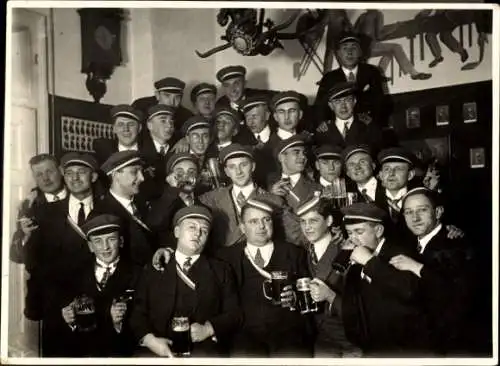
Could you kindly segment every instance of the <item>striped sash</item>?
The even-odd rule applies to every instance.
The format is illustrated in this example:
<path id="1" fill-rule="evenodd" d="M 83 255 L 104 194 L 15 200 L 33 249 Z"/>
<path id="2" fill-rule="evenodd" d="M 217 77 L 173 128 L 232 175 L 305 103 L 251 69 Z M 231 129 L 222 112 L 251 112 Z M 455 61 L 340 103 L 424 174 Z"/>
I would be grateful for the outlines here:
<path id="1" fill-rule="evenodd" d="M 194 291 L 196 290 L 196 286 L 195 282 L 191 280 L 188 276 L 182 269 L 179 265 L 180 264 L 176 263 L 176 270 L 179 277 L 188 287 Z"/>
<path id="2" fill-rule="evenodd" d="M 77 233 L 80 237 L 86 241 L 88 240 L 86 236 L 79 226 L 73 221 L 69 214 L 67 216 L 67 220 L 70 225 Z"/>

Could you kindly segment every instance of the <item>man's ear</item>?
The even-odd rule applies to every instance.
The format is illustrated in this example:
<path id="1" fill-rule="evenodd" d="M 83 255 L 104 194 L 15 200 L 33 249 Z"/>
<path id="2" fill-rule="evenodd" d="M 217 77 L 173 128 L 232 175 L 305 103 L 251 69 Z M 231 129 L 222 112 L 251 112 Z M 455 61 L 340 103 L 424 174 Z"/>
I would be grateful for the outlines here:
<path id="1" fill-rule="evenodd" d="M 98 173 L 94 171 L 93 173 L 92 171 L 91 178 L 91 182 L 94 183 L 97 181 L 98 177 Z"/>
<path id="2" fill-rule="evenodd" d="M 90 252 L 93 253 L 94 253 L 93 246 L 90 240 L 88 238 L 87 243 L 88 247 Z"/>
<path id="3" fill-rule="evenodd" d="M 148 120 L 146 123 L 147 128 L 150 132 L 152 128 L 152 121 L 153 120 L 149 119 Z M 139 130 L 140 132 L 141 125 L 140 123 L 139 126 Z"/>
<path id="4" fill-rule="evenodd" d="M 119 247 L 122 248 L 124 244 L 124 240 L 123 236 L 120 236 L 119 243 Z"/>
<path id="5" fill-rule="evenodd" d="M 301 120 L 303 116 L 303 112 L 301 108 L 299 111 L 299 116 L 298 120 L 300 121 Z"/>
<path id="6" fill-rule="evenodd" d="M 319 172 L 319 168 L 320 170 L 319 166 L 319 162 L 316 160 L 314 164 L 315 167 L 318 172 Z"/>
<path id="7" fill-rule="evenodd" d="M 355 106 L 357 102 L 357 100 L 355 96 L 353 96 L 353 106 Z"/>
<path id="8" fill-rule="evenodd" d="M 59 170 L 60 174 L 64 177 L 64 170 L 62 166 L 59 166 Z"/>
<path id="9" fill-rule="evenodd" d="M 180 230 L 179 226 L 177 224 L 174 228 L 174 236 L 177 240 L 179 238 Z"/>
<path id="10" fill-rule="evenodd" d="M 408 173 L 408 181 L 411 181 L 415 176 L 415 169 L 410 169 Z"/>
<path id="11" fill-rule="evenodd" d="M 332 215 L 328 215 L 326 218 L 326 222 L 328 227 L 330 228 L 331 227 L 333 223 L 333 219 Z"/>
<path id="12" fill-rule="evenodd" d="M 444 213 L 444 207 L 442 206 L 437 206 L 435 209 L 436 218 L 438 221 L 442 219 L 441 218 Z"/>
<path id="13" fill-rule="evenodd" d="M 256 163 L 254 162 L 252 162 L 251 164 L 252 166 L 252 170 L 251 168 L 252 173 L 255 171 L 256 167 Z"/>
<path id="14" fill-rule="evenodd" d="M 245 227 L 243 223 L 240 223 L 239 226 L 240 229 L 243 234 L 246 235 L 246 232 Z"/>
<path id="15" fill-rule="evenodd" d="M 277 118 L 278 114 L 276 112 L 273 112 L 272 116 L 273 114 L 273 119 L 276 121 L 278 121 L 278 116 Z"/>
<path id="16" fill-rule="evenodd" d="M 383 237 L 384 233 L 384 226 L 380 224 L 377 224 L 375 228 L 377 237 L 379 238 Z"/>
<path id="17" fill-rule="evenodd" d="M 160 101 L 160 95 L 159 91 L 155 90 L 155 96 L 158 102 Z"/>

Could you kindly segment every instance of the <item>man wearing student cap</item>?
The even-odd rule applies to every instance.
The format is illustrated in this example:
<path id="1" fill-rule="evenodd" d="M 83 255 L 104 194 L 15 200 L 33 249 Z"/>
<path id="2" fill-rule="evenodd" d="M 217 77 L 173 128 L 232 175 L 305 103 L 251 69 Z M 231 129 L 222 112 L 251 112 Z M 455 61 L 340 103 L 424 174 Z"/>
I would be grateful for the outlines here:
<path id="1" fill-rule="evenodd" d="M 226 106 L 216 107 L 214 114 L 214 120 L 216 136 L 214 142 L 219 153 L 224 148 L 228 146 L 232 143 L 239 143 L 245 145 L 251 145 L 252 141 L 252 136 L 248 134 L 248 131 L 242 131 L 241 126 L 239 121 L 240 115 L 230 107 Z"/>
<path id="2" fill-rule="evenodd" d="M 182 208 L 200 204 L 199 197 L 199 187 L 197 186 L 198 176 L 198 162 L 194 155 L 187 152 L 173 154 L 169 159 L 166 165 L 167 177 L 163 187 L 163 192 L 160 198 L 151 203 L 151 209 L 148 214 L 148 223 L 152 230 L 158 234 L 159 246 L 164 247 L 168 245 L 172 246 L 175 241 L 173 240 L 171 226 L 173 216 L 178 210 Z"/>
<path id="3" fill-rule="evenodd" d="M 44 207 L 43 214 L 38 217 L 38 227 L 29 238 L 24 246 L 25 254 L 25 263 L 30 275 L 27 285 L 27 292 L 25 313 L 28 318 L 45 322 L 47 336 L 43 341 L 44 349 L 43 354 L 49 356 L 58 354 L 58 345 L 49 339 L 52 331 L 52 323 L 47 318 L 57 296 L 68 287 L 69 274 L 72 270 L 81 268 L 91 255 L 87 243 L 82 227 L 98 200 L 94 195 L 93 185 L 97 179 L 97 163 L 93 155 L 71 152 L 64 155 L 61 160 L 61 172 L 69 192 L 68 196 L 64 199 Z"/>
<path id="4" fill-rule="evenodd" d="M 215 247 L 214 250 L 220 247 L 232 246 L 243 239 L 243 233 L 240 229 L 241 217 L 241 210 L 246 201 L 251 198 L 265 197 L 268 201 L 273 203 L 276 211 L 276 224 L 281 223 L 277 226 L 281 234 L 286 233 L 290 234 L 289 240 L 294 238 L 290 226 L 290 213 L 284 208 L 284 200 L 280 197 L 270 194 L 256 184 L 253 178 L 255 167 L 254 153 L 250 147 L 234 143 L 222 150 L 220 154 L 220 160 L 225 172 L 231 183 L 230 185 L 213 190 L 200 196 L 200 201 L 212 209 L 213 213 L 213 221 L 212 242 Z"/>
<path id="5" fill-rule="evenodd" d="M 246 68 L 240 65 L 231 65 L 222 68 L 216 73 L 216 77 L 223 87 L 224 95 L 218 99 L 216 105 L 219 106 L 228 106 L 237 111 L 241 110 L 240 109 L 239 103 L 247 98 L 259 93 L 259 91 L 254 89 L 246 88 Z"/>
<path id="6" fill-rule="evenodd" d="M 112 215 L 102 214 L 89 220 L 81 227 L 87 238 L 92 256 L 81 269 L 71 274 L 71 285 L 64 289 L 65 293 L 61 297 L 61 306 L 58 310 L 66 325 L 73 331 L 69 337 L 73 347 L 68 347 L 66 356 L 81 357 L 120 357 L 132 355 L 134 347 L 133 338 L 128 324 L 128 320 L 134 289 L 142 268 L 133 264 L 119 255 L 123 244 L 122 230 L 120 218 Z M 95 328 L 84 332 L 75 316 L 79 306 L 78 299 L 84 295 L 92 300 L 95 307 Z"/>
<path id="7" fill-rule="evenodd" d="M 141 192 L 147 200 L 154 200 L 161 195 L 166 176 L 165 167 L 167 161 L 172 152 L 177 138 L 174 136 L 175 132 L 175 124 L 174 120 L 175 110 L 173 107 L 161 104 L 157 104 L 149 108 L 146 123 L 147 131 L 143 135 L 143 142 L 142 155 L 145 160 L 147 173 L 145 176 L 145 181 L 141 186 Z"/>
<path id="8" fill-rule="evenodd" d="M 328 107 L 327 95 L 329 90 L 336 84 L 344 82 L 350 82 L 354 83 L 357 90 L 357 102 L 355 107 L 356 113 L 362 120 L 370 123 L 375 122 L 377 125 L 386 121 L 380 121 L 382 116 L 384 97 L 383 85 L 384 81 L 381 72 L 374 66 L 362 61 L 362 49 L 360 40 L 356 35 L 351 32 L 344 32 L 340 36 L 335 45 L 335 49 L 339 66 L 338 68 L 323 75 L 322 79 L 318 83 L 319 86 L 314 104 L 316 108 L 319 120 L 328 120 L 330 113 Z"/>
<path id="9" fill-rule="evenodd" d="M 308 251 L 308 267 L 312 277 L 311 286 L 311 293 L 313 293 L 318 304 L 318 312 L 314 314 L 314 318 L 316 331 L 314 349 L 314 357 L 361 357 L 361 350 L 350 342 L 346 337 L 343 324 L 340 315 L 331 312 L 331 305 L 328 301 L 326 287 L 335 290 L 341 291 L 343 284 L 343 272 L 340 268 L 347 265 L 350 251 L 342 249 L 344 238 L 340 227 L 335 227 L 328 200 L 317 196 L 313 196 L 298 207 L 296 212 L 299 217 L 302 231 L 307 240 L 306 247 Z"/>
<path id="10" fill-rule="evenodd" d="M 234 333 L 241 324 L 242 318 L 234 277 L 228 264 L 205 255 L 203 251 L 207 241 L 212 219 L 211 211 L 205 207 L 197 205 L 183 208 L 176 213 L 173 219 L 173 230 L 176 241 L 175 250 L 170 251 L 162 271 L 158 271 L 149 265 L 145 268 L 136 292 L 130 323 L 136 339 L 143 348 L 143 355 L 152 353 L 158 356 L 174 357 L 169 339 L 172 339 L 172 318 L 182 316 L 188 318 L 190 326 L 190 337 L 193 343 L 191 355 L 195 357 L 222 356 L 228 349 Z"/>
<path id="11" fill-rule="evenodd" d="M 194 86 L 191 92 L 191 101 L 194 107 L 195 107 L 196 113 L 210 120 L 213 116 L 213 112 L 214 112 L 217 93 L 217 89 L 215 85 L 203 82 Z"/>
<path id="12" fill-rule="evenodd" d="M 220 172 L 220 167 L 214 147 L 211 143 L 212 139 L 212 132 L 211 123 L 201 116 L 192 116 L 183 126 L 183 133 L 188 144 L 190 153 L 196 156 L 199 172 L 199 180 L 198 184 L 200 189 L 200 193 L 210 191 L 223 183 L 223 177 Z"/>
<path id="13" fill-rule="evenodd" d="M 186 120 L 194 114 L 183 106 L 181 104 L 185 87 L 185 82 L 175 77 L 166 77 L 155 82 L 154 81 L 155 95 L 153 96 L 140 98 L 134 101 L 132 105 L 146 114 L 150 107 L 156 104 L 162 104 L 173 107 L 175 110 L 174 122 L 175 120 L 175 130 L 179 131 Z"/>
<path id="14" fill-rule="evenodd" d="M 139 151 L 142 147 L 142 142 L 139 138 L 142 127 L 143 113 L 139 110 L 129 105 L 121 104 L 113 107 L 110 112 L 111 119 L 113 127 L 113 134 L 115 135 L 115 139 L 100 138 L 93 140 L 93 148 L 96 157 L 99 164 L 103 164 L 112 154 L 119 151 L 132 150 Z"/>
<path id="15" fill-rule="evenodd" d="M 382 145 L 382 136 L 381 127 L 374 123 L 366 124 L 360 121 L 354 112 L 355 106 L 357 102 L 355 84 L 348 82 L 339 82 L 330 88 L 326 95 L 328 105 L 331 110 L 330 117 L 321 123 L 316 130 L 315 136 L 316 144 L 332 143 L 344 147 L 354 144 L 367 144 L 377 151 Z"/>
<path id="16" fill-rule="evenodd" d="M 134 151 L 121 151 L 113 154 L 101 167 L 102 171 L 110 178 L 111 184 L 109 191 L 100 201 L 96 203 L 91 216 L 104 213 L 111 214 L 120 217 L 123 221 L 124 229 L 123 233 L 124 239 L 124 248 L 123 255 L 130 259 L 136 264 L 143 265 L 150 260 L 152 254 L 158 244 L 153 233 L 145 221 L 149 210 L 148 204 L 139 195 L 141 185 L 144 180 L 143 169 L 143 161 L 140 155 Z"/>
<path id="17" fill-rule="evenodd" d="M 312 331 L 309 317 L 300 315 L 295 305 L 295 297 L 292 286 L 288 285 L 283 288 L 279 295 L 280 302 L 273 302 L 269 296 L 269 291 L 263 292 L 264 281 L 271 279 L 271 271 L 283 271 L 287 273 L 289 285 L 295 283 L 296 279 L 308 276 L 306 256 L 304 249 L 276 238 L 273 231 L 273 208 L 261 197 L 248 199 L 242 208 L 240 227 L 245 236 L 245 240 L 226 248 L 220 250 L 217 255 L 230 264 L 236 274 L 238 291 L 244 315 L 244 322 L 242 327 L 234 336 L 234 347 L 232 356 L 241 357 L 310 357 L 312 353 Z"/>
<path id="18" fill-rule="evenodd" d="M 408 191 L 402 199 L 402 203 L 404 219 L 413 236 L 411 243 L 416 252 L 413 256 L 401 254 L 391 258 L 390 264 L 398 270 L 413 274 L 421 290 L 419 298 L 421 308 L 426 314 L 431 334 L 432 349 L 440 355 L 444 354 L 450 356 L 466 354 L 479 334 L 474 334 L 471 318 L 478 310 L 472 301 L 474 296 L 472 285 L 478 276 L 474 272 L 475 260 L 472 246 L 464 238 L 450 239 L 448 231 L 441 221 L 444 210 L 438 194 L 424 187 L 417 187 Z"/>
<path id="19" fill-rule="evenodd" d="M 348 235 L 348 243 L 342 247 L 346 250 L 351 249 L 350 262 L 345 275 L 342 291 L 332 289 L 318 282 L 318 289 L 312 289 L 311 294 L 313 299 L 326 298 L 331 305 L 331 313 L 341 315 L 347 337 L 351 342 L 361 348 L 366 356 L 392 357 L 403 356 L 421 356 L 429 352 L 429 334 L 424 314 L 418 304 L 418 296 L 419 290 L 416 277 L 410 272 L 399 271 L 389 263 L 392 257 L 400 254 L 413 255 L 413 251 L 399 246 L 399 242 L 386 237 L 383 223 L 386 212 L 372 203 L 361 202 L 342 208 L 344 225 Z"/>
<path id="20" fill-rule="evenodd" d="M 316 183 L 309 179 L 305 172 L 307 161 L 307 145 L 303 136 L 299 135 L 294 136 L 279 142 L 275 149 L 275 155 L 280 165 L 280 173 L 273 173 L 268 175 L 268 186 L 271 193 L 284 197 L 288 205 L 294 210 L 313 192 L 321 190 L 320 186 Z"/>

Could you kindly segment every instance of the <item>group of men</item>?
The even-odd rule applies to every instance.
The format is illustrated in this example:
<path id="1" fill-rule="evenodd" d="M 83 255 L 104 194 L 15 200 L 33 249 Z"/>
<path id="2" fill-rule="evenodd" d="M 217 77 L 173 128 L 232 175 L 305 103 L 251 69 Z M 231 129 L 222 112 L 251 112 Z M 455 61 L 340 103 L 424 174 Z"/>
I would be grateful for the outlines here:
<path id="1" fill-rule="evenodd" d="M 378 103 L 372 99 L 380 79 L 369 65 L 359 63 L 359 40 L 350 33 L 338 39 L 339 60 L 346 60 L 339 69 L 324 76 L 318 94 L 318 112 L 330 108 L 328 117 L 318 121 L 304 120 L 303 97 L 295 91 L 275 92 L 271 97 L 245 87 L 245 67 L 229 65 L 216 73 L 226 95 L 216 101 L 217 87 L 208 83 L 198 84 L 190 94 L 197 113 L 191 116 L 180 106 L 185 84 L 173 77 L 155 82 L 156 95 L 129 105 L 118 105 L 110 111 L 116 140 L 94 140 L 95 154 L 67 153 L 59 160 L 48 153 L 32 157 L 30 167 L 37 186 L 21 206 L 10 253 L 12 261 L 25 264 L 28 275 L 25 316 L 41 322 L 42 352 L 43 357 L 176 356 L 173 322 L 180 317 L 188 319 L 192 357 L 359 357 L 364 356 L 453 355 L 467 349 L 467 320 L 474 282 L 474 256 L 463 232 L 443 215 L 446 204 L 439 195 L 436 184 L 415 175 L 417 158 L 400 146 L 387 146 L 376 120 Z M 298 279 L 307 284 L 318 311 L 309 313 L 300 312 Z M 278 272 L 286 282 L 273 298 L 265 284 L 274 281 Z"/>

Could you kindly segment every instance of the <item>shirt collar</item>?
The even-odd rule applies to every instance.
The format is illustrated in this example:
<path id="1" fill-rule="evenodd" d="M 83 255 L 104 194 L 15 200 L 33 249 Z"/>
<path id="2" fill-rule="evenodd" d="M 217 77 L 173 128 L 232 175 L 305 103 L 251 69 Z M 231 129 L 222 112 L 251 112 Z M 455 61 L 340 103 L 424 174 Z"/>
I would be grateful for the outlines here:
<path id="1" fill-rule="evenodd" d="M 420 253 L 423 253 L 427 245 L 434 236 L 436 236 L 441 229 L 442 228 L 442 224 L 440 223 L 429 233 L 418 239 L 418 241 L 421 247 L 421 249 Z"/>
<path id="2" fill-rule="evenodd" d="M 276 132 L 277 135 L 283 140 L 287 139 L 294 136 L 296 134 L 295 130 L 294 132 L 290 132 L 280 128 L 278 128 Z"/>
<path id="3" fill-rule="evenodd" d="M 102 261 L 99 258 L 95 257 L 97 265 L 103 268 L 109 268 L 112 270 L 114 270 L 117 266 L 118 263 L 120 259 L 119 255 L 113 262 L 108 264 Z"/>
<path id="4" fill-rule="evenodd" d="M 118 144 L 118 151 L 130 151 L 128 150 L 134 151 L 138 151 L 138 144 L 136 143 L 133 145 L 129 147 L 123 145 L 119 143 Z"/>
<path id="5" fill-rule="evenodd" d="M 245 197 L 245 199 L 248 199 L 252 192 L 254 191 L 255 187 L 254 183 L 252 181 L 251 183 L 243 187 L 239 187 L 235 185 L 233 185 L 233 189 L 234 197 L 236 198 L 241 191 Z"/>
<path id="6" fill-rule="evenodd" d="M 376 178 L 373 176 L 365 183 L 361 184 L 357 184 L 357 186 L 360 193 L 363 189 L 367 189 L 366 190 L 367 195 L 372 199 L 375 200 L 376 191 L 378 182 Z"/>
<path id="7" fill-rule="evenodd" d="M 55 196 L 56 196 L 61 200 L 65 199 L 68 193 L 66 188 L 65 186 L 62 190 L 54 194 L 52 193 L 44 193 L 45 199 L 46 197 L 47 202 L 55 202 Z"/>
<path id="8" fill-rule="evenodd" d="M 347 79 L 350 72 L 352 72 L 353 73 L 355 77 L 357 77 L 358 67 L 358 65 L 356 65 L 353 69 L 349 69 L 343 66 L 342 65 L 342 70 L 344 73 Z"/>
<path id="9" fill-rule="evenodd" d="M 320 176 L 319 182 L 323 187 L 327 187 L 331 186 L 334 182 L 330 182 L 324 178 Z M 340 178 L 336 178 L 334 179 L 340 180 Z"/>
<path id="10" fill-rule="evenodd" d="M 325 236 L 312 244 L 317 258 L 319 261 L 326 251 L 332 239 L 332 235 L 329 233 Z"/>
<path id="11" fill-rule="evenodd" d="M 81 202 L 82 204 L 83 202 L 84 206 L 91 206 L 93 202 L 93 198 L 92 195 L 87 196 L 87 197 L 82 200 L 78 200 L 76 197 L 71 194 L 69 196 L 69 205 L 75 205 L 79 206 Z"/>
<path id="12" fill-rule="evenodd" d="M 352 116 L 346 120 L 341 119 L 337 117 L 336 116 L 335 123 L 337 127 L 342 129 L 343 130 L 345 124 L 347 123 L 348 127 L 349 128 L 350 128 L 354 120 L 354 116 Z"/>
<path id="13" fill-rule="evenodd" d="M 301 175 L 300 171 L 299 173 L 295 173 L 290 175 L 284 174 L 282 174 L 282 178 L 290 178 L 290 183 L 293 188 L 297 183 L 301 176 Z"/>
<path id="14" fill-rule="evenodd" d="M 177 263 L 182 267 L 188 257 L 192 258 L 191 259 L 191 265 L 192 265 L 197 261 L 200 256 L 200 254 L 196 254 L 194 255 L 188 256 L 182 253 L 178 250 L 176 250 L 175 253 L 175 258 Z"/>
<path id="15" fill-rule="evenodd" d="M 252 258 L 255 258 L 258 249 L 260 249 L 261 254 L 264 260 L 264 266 L 266 266 L 269 262 L 271 258 L 274 249 L 274 245 L 272 241 L 268 243 L 263 246 L 256 246 L 247 242 L 246 246 L 248 249 Z"/>
<path id="16" fill-rule="evenodd" d="M 163 145 L 161 144 L 152 137 L 153 143 L 157 152 L 160 153 L 161 148 L 164 147 L 166 153 L 168 151 L 169 145 L 168 143 L 163 144 Z"/>
<path id="17" fill-rule="evenodd" d="M 257 139 L 257 136 L 260 136 L 261 141 L 265 143 L 266 142 L 269 140 L 270 135 L 271 131 L 268 124 L 262 131 L 258 133 L 254 133 L 255 138 Z"/>
<path id="18" fill-rule="evenodd" d="M 117 195 L 116 193 L 111 190 L 110 189 L 110 194 L 123 206 L 128 210 L 129 210 L 133 199 L 132 198 L 128 198 Z"/>
<path id="19" fill-rule="evenodd" d="M 393 196 L 386 188 L 386 196 L 390 199 L 397 200 L 401 200 L 401 199 L 407 192 L 407 187 L 403 187 L 397 192 L 395 196 Z"/>

